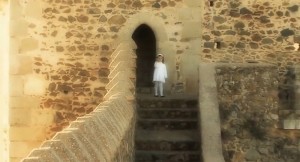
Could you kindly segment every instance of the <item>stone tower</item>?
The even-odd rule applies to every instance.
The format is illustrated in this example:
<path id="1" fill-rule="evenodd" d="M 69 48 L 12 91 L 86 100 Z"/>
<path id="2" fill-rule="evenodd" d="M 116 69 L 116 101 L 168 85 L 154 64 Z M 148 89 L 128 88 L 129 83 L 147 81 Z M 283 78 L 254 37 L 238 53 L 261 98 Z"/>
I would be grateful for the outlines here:
<path id="1" fill-rule="evenodd" d="M 1 47 L 1 53 L 4 53 L 5 59 L 1 59 L 1 64 L 8 66 L 2 77 L 10 82 L 0 90 L 9 88 L 9 95 L 5 94 L 3 100 L 10 103 L 5 105 L 6 115 L 10 117 L 0 134 L 7 141 L 7 124 L 10 128 L 10 159 L 15 162 L 27 155 L 32 148 L 39 146 L 41 142 L 52 137 L 55 133 L 61 130 L 78 117 L 82 116 L 90 112 L 101 102 L 106 93 L 105 86 L 108 82 L 110 56 L 119 43 L 127 43 L 129 49 L 135 50 L 137 55 L 137 67 L 140 71 L 136 73 L 140 86 L 151 86 L 151 77 L 145 74 L 151 75 L 153 59 L 158 52 L 164 54 L 169 76 L 166 85 L 166 90 L 168 94 L 172 93 L 197 95 L 198 79 L 198 65 L 204 63 L 221 63 L 226 64 L 239 63 L 243 64 L 258 63 L 265 63 L 275 65 L 279 73 L 283 75 L 288 67 L 299 64 L 300 60 L 299 50 L 295 50 L 295 44 L 300 43 L 300 22 L 299 0 L 276 0 L 270 1 L 260 0 L 144 0 L 1 0 L 0 4 L 1 22 L 7 17 L 9 21 L 3 29 L 4 33 L 9 33 L 8 38 L 0 38 L 4 42 L 8 42 L 9 50 Z"/>

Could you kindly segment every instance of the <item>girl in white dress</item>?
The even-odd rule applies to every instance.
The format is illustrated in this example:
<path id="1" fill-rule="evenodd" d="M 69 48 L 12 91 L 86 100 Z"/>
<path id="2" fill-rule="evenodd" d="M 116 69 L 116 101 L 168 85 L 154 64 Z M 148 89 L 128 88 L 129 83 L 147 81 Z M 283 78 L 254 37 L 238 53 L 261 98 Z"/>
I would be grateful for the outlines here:
<path id="1" fill-rule="evenodd" d="M 156 60 L 154 64 L 154 70 L 153 79 L 154 85 L 155 97 L 158 97 L 159 94 L 162 97 L 164 97 L 163 90 L 163 85 L 165 82 L 166 77 L 167 79 L 167 74 L 166 65 L 164 63 L 164 58 L 162 54 L 158 54 L 156 58 Z"/>

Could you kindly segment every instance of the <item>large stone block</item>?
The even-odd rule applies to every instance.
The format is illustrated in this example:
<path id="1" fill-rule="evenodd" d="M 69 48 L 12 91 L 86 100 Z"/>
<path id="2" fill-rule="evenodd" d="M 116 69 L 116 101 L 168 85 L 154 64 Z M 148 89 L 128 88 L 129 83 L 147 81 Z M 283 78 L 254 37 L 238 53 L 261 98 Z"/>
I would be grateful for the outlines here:
<path id="1" fill-rule="evenodd" d="M 11 108 L 10 111 L 10 125 L 13 126 L 17 127 L 19 126 L 23 127 L 27 126 L 42 127 L 47 127 L 52 124 L 53 121 L 55 116 L 55 111 L 50 109 L 41 109 L 31 108 L 33 109 L 27 108 Z"/>
<path id="2" fill-rule="evenodd" d="M 55 119 L 56 115 L 56 111 L 51 109 L 41 109 L 38 107 L 37 107 L 30 110 L 31 111 L 30 116 L 30 125 L 33 126 L 40 126 L 47 127 L 52 124 Z M 25 115 L 24 117 L 26 117 Z"/>
<path id="3" fill-rule="evenodd" d="M 10 125 L 13 126 L 29 126 L 30 124 L 30 120 L 27 120 L 31 118 L 30 113 L 31 112 L 27 110 L 29 109 L 19 108 L 13 108 L 11 109 L 10 110 Z"/>
<path id="4" fill-rule="evenodd" d="M 25 15 L 30 17 L 33 18 L 38 19 L 42 19 L 42 1 L 38 0 L 29 0 L 31 1 L 27 1 L 27 5 L 25 5 L 24 12 L 26 13 L 24 13 Z"/>
<path id="5" fill-rule="evenodd" d="M 115 15 L 111 17 L 108 21 L 108 23 L 117 25 L 121 25 L 125 23 L 126 21 L 126 19 L 121 15 Z"/>
<path id="6" fill-rule="evenodd" d="M 35 96 L 43 95 L 45 94 L 47 85 L 48 85 L 44 78 L 34 75 L 28 75 L 24 80 L 24 94 L 27 95 L 37 95 Z"/>
<path id="7" fill-rule="evenodd" d="M 10 97 L 10 101 L 9 104 L 11 108 L 34 108 L 39 107 L 40 103 L 40 101 L 41 101 L 39 97 L 34 97 L 24 96 L 20 97 L 22 96 L 18 97 Z"/>
<path id="8" fill-rule="evenodd" d="M 298 125 L 298 121 L 293 119 L 288 119 L 290 120 L 283 120 L 283 129 L 296 129 L 296 125 Z"/>
<path id="9" fill-rule="evenodd" d="M 10 144 L 10 157 L 15 158 L 22 158 L 28 155 L 30 151 L 34 148 L 39 146 L 40 144 L 40 142 L 36 142 L 30 141 L 32 142 L 26 141 L 21 141 L 23 142 L 17 141 L 11 141 Z"/>
<path id="10" fill-rule="evenodd" d="M 19 69 L 20 65 L 19 60 L 18 62 L 18 57 L 14 55 L 12 56 L 10 56 L 9 63 L 9 73 L 12 74 L 18 74 Z"/>
<path id="11" fill-rule="evenodd" d="M 9 43 L 9 55 L 12 56 L 19 54 L 19 46 L 20 42 L 19 38 L 15 37 L 17 38 L 14 37 L 11 37 Z"/>
<path id="12" fill-rule="evenodd" d="M 23 53 L 34 50 L 37 50 L 39 45 L 38 40 L 37 40 L 33 38 L 25 38 L 21 40 L 20 47 L 19 49 L 20 53 Z"/>
<path id="13" fill-rule="evenodd" d="M 10 57 L 10 74 L 24 75 L 27 74 L 32 73 L 32 60 L 30 56 L 17 55 L 13 55 L 11 56 Z"/>
<path id="14" fill-rule="evenodd" d="M 187 6 L 192 7 L 198 7 L 202 5 L 202 3 L 206 2 L 205 1 L 195 0 L 184 0 L 184 2 Z"/>
<path id="15" fill-rule="evenodd" d="M 181 69 L 185 79 L 185 86 L 186 93 L 192 94 L 193 95 L 197 95 L 198 92 L 199 76 L 195 74 L 199 73 L 198 72 L 198 63 L 200 59 L 200 56 L 195 54 L 187 54 L 182 57 L 182 63 L 181 61 L 182 66 Z"/>
<path id="16" fill-rule="evenodd" d="M 201 22 L 197 21 L 188 21 L 183 23 L 182 36 L 183 39 L 196 38 L 200 38 L 201 34 Z"/>
<path id="17" fill-rule="evenodd" d="M 193 39 L 195 40 L 191 40 L 190 43 L 190 47 L 186 54 L 192 54 L 196 55 L 195 54 L 200 56 L 200 54 L 203 49 L 203 48 L 200 44 L 204 42 L 200 39 Z"/>
<path id="18" fill-rule="evenodd" d="M 13 141 L 40 141 L 38 142 L 45 140 L 45 132 L 46 132 L 44 127 L 34 126 L 35 127 L 30 127 L 26 126 L 18 127 L 15 126 L 10 128 L 10 140 Z"/>
<path id="19" fill-rule="evenodd" d="M 22 13 L 23 9 L 20 3 L 22 1 L 10 1 L 10 16 L 12 20 L 19 19 L 21 16 L 22 18 L 23 11 Z"/>
<path id="20" fill-rule="evenodd" d="M 10 26 L 10 35 L 13 36 L 17 37 L 24 36 L 28 35 L 28 27 L 29 23 L 26 20 L 22 19 L 18 18 L 20 19 L 12 20 L 11 19 Z"/>
<path id="21" fill-rule="evenodd" d="M 201 20 L 201 10 L 197 8 L 193 9 L 195 8 L 182 8 L 178 10 L 179 20 L 183 21 L 186 20 L 184 21 L 190 20 L 188 21 L 195 20 Z"/>
<path id="22" fill-rule="evenodd" d="M 11 76 L 9 80 L 10 80 L 9 88 L 10 96 L 19 96 L 23 95 L 23 84 L 24 86 L 23 80 L 21 76 Z"/>

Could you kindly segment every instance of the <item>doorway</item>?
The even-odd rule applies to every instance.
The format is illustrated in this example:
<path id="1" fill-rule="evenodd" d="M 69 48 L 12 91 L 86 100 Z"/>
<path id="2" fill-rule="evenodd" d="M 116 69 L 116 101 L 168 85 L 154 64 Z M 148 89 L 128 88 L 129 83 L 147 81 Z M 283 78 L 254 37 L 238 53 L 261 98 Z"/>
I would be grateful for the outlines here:
<path id="1" fill-rule="evenodd" d="M 132 38 L 135 42 L 137 46 L 136 53 L 137 57 L 136 64 L 136 86 L 137 88 L 144 87 L 152 87 L 153 85 L 152 81 L 153 75 L 154 65 L 156 53 L 156 40 L 155 35 L 153 31 L 148 25 L 144 24 L 143 24 L 138 27 L 137 27 L 132 36 Z"/>

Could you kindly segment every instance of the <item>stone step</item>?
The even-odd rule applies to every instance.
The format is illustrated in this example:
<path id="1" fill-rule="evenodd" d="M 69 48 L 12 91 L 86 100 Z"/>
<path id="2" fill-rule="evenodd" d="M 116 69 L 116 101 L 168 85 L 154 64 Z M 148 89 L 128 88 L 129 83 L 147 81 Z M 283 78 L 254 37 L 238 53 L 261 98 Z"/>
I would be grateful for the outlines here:
<path id="1" fill-rule="evenodd" d="M 182 130 L 193 129 L 197 129 L 198 127 L 198 123 L 197 119 L 138 119 L 137 124 L 137 128 L 139 129 L 158 130 Z"/>
<path id="2" fill-rule="evenodd" d="M 135 158 L 135 162 L 200 162 L 202 161 L 200 157 L 200 151 L 136 151 L 135 154 L 136 154 Z"/>
<path id="3" fill-rule="evenodd" d="M 137 100 L 137 120 L 135 136 L 135 142 L 136 156 L 135 162 L 201 162 L 201 153 L 200 134 L 198 126 L 198 103 L 197 98 L 188 96 L 177 96 L 155 97 L 152 95 L 138 95 Z"/>
<path id="4" fill-rule="evenodd" d="M 143 141 L 141 140 L 148 141 L 155 141 L 153 140 L 160 141 L 198 141 L 200 138 L 200 132 L 197 130 L 136 130 L 136 134 L 135 132 L 136 137 L 136 141 Z"/>
<path id="5" fill-rule="evenodd" d="M 197 109 L 183 109 L 173 108 L 157 109 L 149 108 L 147 109 L 138 109 L 138 118 L 147 119 L 168 119 L 197 119 L 198 117 Z"/>
<path id="6" fill-rule="evenodd" d="M 150 99 L 146 98 L 147 99 L 138 99 L 137 101 L 137 105 L 138 109 L 141 108 L 160 108 L 158 109 L 165 108 L 182 108 L 180 109 L 191 108 L 196 109 L 198 108 L 198 104 L 197 100 L 193 99 L 174 99 L 168 98 L 154 97 Z"/>
<path id="7" fill-rule="evenodd" d="M 155 87 L 136 87 L 136 93 L 141 94 L 153 94 L 154 88 Z"/>
<path id="8" fill-rule="evenodd" d="M 199 150 L 199 142 L 197 141 L 135 141 L 135 146 L 136 150 L 149 150 L 154 151 L 152 150 L 159 151 L 195 151 Z"/>

